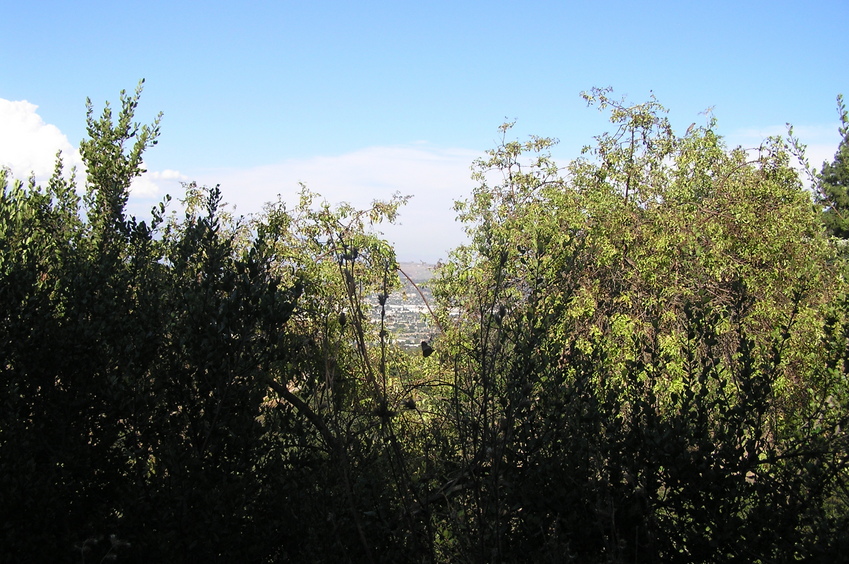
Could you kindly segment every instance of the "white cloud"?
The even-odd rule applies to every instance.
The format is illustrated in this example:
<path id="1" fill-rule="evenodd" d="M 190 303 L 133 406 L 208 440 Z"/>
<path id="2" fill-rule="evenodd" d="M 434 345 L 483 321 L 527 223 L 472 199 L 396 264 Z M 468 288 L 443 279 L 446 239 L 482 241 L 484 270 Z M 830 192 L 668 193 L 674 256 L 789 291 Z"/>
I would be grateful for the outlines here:
<path id="1" fill-rule="evenodd" d="M 447 251 L 466 241 L 462 226 L 454 220 L 453 201 L 469 197 L 475 184 L 470 178 L 470 165 L 483 153 L 466 149 L 448 149 L 430 146 L 426 142 L 402 146 L 370 147 L 340 155 L 285 160 L 280 163 L 246 169 L 221 169 L 207 171 L 192 179 L 200 184 L 221 186 L 224 201 L 236 207 L 236 212 L 245 215 L 260 212 L 264 203 L 276 200 L 278 194 L 290 205 L 297 202 L 301 182 L 331 203 L 348 202 L 357 207 L 367 207 L 374 199 L 388 199 L 395 192 L 414 196 L 400 212 L 399 225 L 380 227 L 387 239 L 394 244 L 400 259 L 433 262 L 447 256 Z M 831 159 L 839 141 L 836 124 L 810 127 L 796 127 L 796 133 L 808 146 L 808 158 L 813 166 L 819 167 L 824 159 Z M 785 125 L 767 128 L 739 130 L 728 136 L 727 141 L 731 146 L 756 147 L 769 135 L 786 135 Z M 171 196 L 179 197 L 182 192 L 176 191 Z"/>
<path id="2" fill-rule="evenodd" d="M 166 170 L 153 173 L 157 175 L 157 178 L 160 178 L 164 180 L 172 180 L 185 181 L 187 177 L 178 171 L 167 169 Z"/>
<path id="3" fill-rule="evenodd" d="M 148 200 L 151 199 L 159 199 L 167 193 L 173 194 L 180 194 L 182 190 L 181 183 L 187 181 L 189 178 L 178 171 L 167 169 L 163 171 L 149 171 L 134 179 L 130 188 L 130 192 L 131 198 Z"/>
<path id="4" fill-rule="evenodd" d="M 80 188 L 85 185 L 85 171 L 79 152 L 55 125 L 46 123 L 38 113 L 38 106 L 27 101 L 11 101 L 0 98 L 0 167 L 8 167 L 17 179 L 26 179 L 33 174 L 37 182 L 44 183 L 54 172 L 56 153 L 61 150 L 66 173 L 69 173 L 72 166 L 77 167 L 77 181 Z M 166 193 L 179 194 L 181 190 L 180 182 L 188 179 L 177 170 L 148 171 L 134 180 L 131 186 L 131 207 L 136 200 L 158 199 Z"/>
<path id="5" fill-rule="evenodd" d="M 278 194 L 290 205 L 297 202 L 301 182 L 332 204 L 344 201 L 361 208 L 368 206 L 375 200 L 388 199 L 396 192 L 414 197 L 400 210 L 399 225 L 392 226 L 384 225 L 380 229 L 395 246 L 400 259 L 434 262 L 447 256 L 447 251 L 466 241 L 462 226 L 454 220 L 453 201 L 469 195 L 474 184 L 470 177 L 470 163 L 482 153 L 464 149 L 445 149 L 417 143 L 409 146 L 371 147 L 340 155 L 287 160 L 280 163 L 243 170 L 226 169 L 210 171 L 195 179 L 201 184 L 212 185 L 220 184 L 225 202 L 236 206 L 237 214 L 259 213 L 264 203 L 276 200 Z"/>
<path id="6" fill-rule="evenodd" d="M 49 178 L 54 171 L 56 153 L 61 150 L 65 167 L 69 170 L 71 166 L 80 166 L 81 162 L 77 151 L 62 132 L 54 125 L 45 123 L 37 112 L 38 106 L 27 101 L 11 101 L 0 98 L 0 165 L 10 168 L 16 178 L 23 179 L 33 174 L 38 181 Z"/>
<path id="7" fill-rule="evenodd" d="M 448 251 L 465 240 L 462 227 L 454 221 L 453 202 L 471 193 L 470 164 L 482 154 L 471 150 L 436 148 L 424 143 L 416 143 L 408 146 L 372 147 L 340 155 L 287 160 L 280 163 L 243 170 L 225 169 L 210 171 L 193 179 L 208 185 L 220 184 L 226 201 L 236 206 L 239 214 L 259 213 L 265 203 L 276 200 L 279 193 L 289 205 L 297 201 L 300 181 L 331 203 L 346 201 L 357 207 L 368 207 L 375 199 L 388 199 L 395 193 L 414 196 L 409 204 L 402 208 L 398 226 L 385 225 L 380 227 L 389 241 L 394 242 L 400 259 L 433 261 L 446 256 Z M 45 122 L 37 112 L 38 106 L 29 102 L 0 99 L 0 166 L 9 167 L 16 178 L 25 179 L 32 173 L 40 183 L 46 181 L 53 172 L 56 152 L 62 150 L 66 169 L 76 165 L 79 187 L 84 186 L 85 172 L 78 152 L 56 126 Z M 181 183 L 190 179 L 182 173 L 171 169 L 147 172 L 132 182 L 128 213 L 144 216 L 151 202 L 160 200 L 167 192 L 176 198 L 183 196 Z"/>

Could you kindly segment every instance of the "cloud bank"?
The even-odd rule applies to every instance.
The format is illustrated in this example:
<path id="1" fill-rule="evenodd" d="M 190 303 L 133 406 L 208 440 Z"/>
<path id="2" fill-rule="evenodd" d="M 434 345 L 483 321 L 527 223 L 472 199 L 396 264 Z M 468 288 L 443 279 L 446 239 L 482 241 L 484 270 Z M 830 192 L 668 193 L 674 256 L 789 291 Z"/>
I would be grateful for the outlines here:
<path id="1" fill-rule="evenodd" d="M 471 193 L 470 165 L 481 153 L 465 149 L 449 149 L 430 146 L 426 143 L 416 143 L 407 146 L 371 147 L 340 155 L 283 160 L 279 163 L 247 169 L 221 169 L 202 171 L 191 176 L 175 170 L 151 170 L 133 181 L 127 213 L 143 217 L 166 193 L 179 200 L 183 193 L 181 183 L 193 180 L 206 185 L 221 185 L 225 201 L 235 206 L 238 213 L 247 215 L 261 211 L 264 204 L 280 197 L 290 205 L 297 202 L 301 182 L 331 203 L 348 202 L 357 207 L 367 207 L 375 200 L 390 198 L 395 192 L 413 197 L 401 211 L 398 225 L 384 225 L 379 228 L 390 242 L 394 243 L 400 259 L 433 262 L 447 256 L 447 251 L 462 243 L 465 239 L 462 227 L 454 221 L 453 202 Z M 0 99 L 0 166 L 9 168 L 16 179 L 26 179 L 32 174 L 40 184 L 53 174 L 56 153 L 61 150 L 67 173 L 76 165 L 79 189 L 84 186 L 85 171 L 78 151 L 56 126 L 45 122 L 38 112 L 38 106 L 29 102 Z"/>
<path id="2" fill-rule="evenodd" d="M 344 201 L 361 208 L 369 206 L 373 201 L 389 199 L 395 192 L 413 197 L 400 211 L 399 225 L 381 225 L 380 230 L 395 247 L 399 259 L 432 262 L 447 257 L 447 251 L 464 242 L 465 238 L 461 225 L 454 221 L 453 204 L 455 200 L 467 197 L 474 185 L 470 177 L 470 163 L 482 153 L 466 149 L 446 149 L 420 143 L 405 146 L 371 147 L 336 156 L 322 156 L 300 159 L 288 159 L 276 164 L 241 170 L 225 169 L 206 171 L 194 180 L 201 184 L 220 185 L 225 202 L 236 206 L 236 212 L 245 215 L 261 211 L 264 203 L 276 200 L 278 195 L 290 206 L 297 202 L 301 182 L 331 204 Z"/>
<path id="3" fill-rule="evenodd" d="M 167 169 L 163 171 L 147 171 L 140 176 L 133 180 L 130 189 L 130 198 L 149 200 L 160 200 L 166 193 L 176 196 L 182 192 L 181 183 L 188 181 L 188 177 L 178 171 Z"/>
<path id="4" fill-rule="evenodd" d="M 63 133 L 56 126 L 44 122 L 37 112 L 38 106 L 27 101 L 11 101 L 0 98 L 0 167 L 8 167 L 16 178 L 23 179 L 33 175 L 38 180 L 49 178 L 54 171 L 56 153 L 61 150 L 65 165 L 68 169 L 72 166 L 82 167 L 78 152 Z"/>
<path id="5" fill-rule="evenodd" d="M 401 210 L 398 225 L 381 225 L 380 230 L 395 247 L 400 259 L 433 262 L 446 257 L 449 250 L 466 241 L 462 226 L 454 220 L 453 201 L 469 197 L 475 184 L 470 178 L 470 164 L 483 153 L 467 149 L 435 147 L 427 143 L 415 143 L 410 145 L 370 147 L 339 155 L 283 160 L 279 163 L 244 169 L 212 169 L 185 174 L 175 170 L 149 171 L 133 182 L 128 212 L 142 218 L 167 193 L 178 199 L 184 194 L 181 183 L 191 180 L 209 186 L 220 185 L 226 202 L 235 206 L 238 214 L 247 215 L 260 212 L 264 204 L 281 198 L 290 206 L 297 202 L 301 183 L 331 203 L 347 202 L 359 208 L 367 207 L 375 200 L 389 199 L 395 192 L 413 197 Z M 0 165 L 10 168 L 16 178 L 23 179 L 32 174 L 42 183 L 53 173 L 56 152 L 61 150 L 66 167 L 77 166 L 80 186 L 84 186 L 84 172 L 78 152 L 56 126 L 44 122 L 37 112 L 38 106 L 26 101 L 0 100 Z M 830 161 L 840 141 L 836 124 L 796 127 L 796 133 L 808 147 L 808 157 L 812 166 L 819 168 L 823 161 Z M 739 129 L 726 137 L 730 146 L 757 147 L 767 135 L 786 135 L 786 126 L 755 129 Z"/>

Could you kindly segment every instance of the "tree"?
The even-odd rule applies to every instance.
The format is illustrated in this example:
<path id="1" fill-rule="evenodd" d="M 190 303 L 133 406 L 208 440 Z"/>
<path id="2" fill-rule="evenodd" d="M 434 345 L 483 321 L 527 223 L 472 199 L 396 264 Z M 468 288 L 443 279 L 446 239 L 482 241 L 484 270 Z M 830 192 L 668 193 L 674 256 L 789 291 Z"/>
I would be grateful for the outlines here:
<path id="1" fill-rule="evenodd" d="M 87 207 L 88 222 L 83 217 L 74 177 L 64 178 L 61 157 L 46 188 L 10 180 L 0 175 L 0 230 L 3 239 L 0 300 L 4 412 L 0 426 L 3 491 L 2 518 L 4 526 L 4 559 L 52 560 L 67 553 L 86 531 L 93 535 L 116 520 L 116 501 L 125 498 L 132 480 L 129 460 L 120 446 L 125 440 L 134 391 L 143 374 L 147 359 L 145 343 L 156 304 L 146 285 L 158 258 L 154 241 L 148 226 L 124 219 L 121 206 L 108 212 L 90 206 L 96 201 L 124 202 L 143 150 L 155 141 L 155 131 L 130 125 L 138 93 L 130 99 L 122 93 L 123 108 L 117 125 L 113 126 L 108 111 L 98 123 L 89 116 L 91 143 L 82 155 L 89 169 Z M 132 151 L 136 164 L 125 164 L 123 144 L 142 131 Z M 110 166 L 116 178 L 107 179 Z M 101 159 L 106 154 L 112 159 L 108 164 Z"/>
<path id="2" fill-rule="evenodd" d="M 278 203 L 250 222 L 228 215 L 219 189 L 186 185 L 185 215 L 166 214 L 167 200 L 154 209 L 150 224 L 124 214 L 131 180 L 141 174 L 142 153 L 156 142 L 159 117 L 149 127 L 133 123 L 142 85 L 131 97 L 121 92 L 121 109 L 114 120 L 108 105 L 98 120 L 88 102 L 88 135 L 81 148 L 86 168 L 85 196 L 78 198 L 74 178 L 65 179 L 60 161 L 47 187 L 13 181 L 0 172 L 0 375 L 3 409 L 0 420 L 0 561 L 99 561 L 107 556 L 138 561 L 207 561 L 365 558 L 387 542 L 382 523 L 363 515 L 394 512 L 393 490 L 383 492 L 388 462 L 375 429 L 402 400 L 386 364 L 388 338 L 369 319 L 370 295 L 392 291 L 395 262 L 391 248 L 370 232 L 370 225 L 395 216 L 403 198 L 377 203 L 367 210 L 314 204 L 308 191 L 293 211 Z"/>
<path id="3" fill-rule="evenodd" d="M 676 137 L 656 101 L 630 106 L 597 89 L 585 95 L 588 102 L 610 111 L 615 132 L 603 135 L 562 173 L 548 153 L 553 140 L 505 141 L 478 164 L 480 185 L 471 199 L 457 205 L 473 242 L 457 250 L 443 270 L 435 292 L 443 304 L 441 324 L 450 328 L 439 345 L 445 364 L 445 419 L 451 422 L 462 458 L 453 474 L 455 503 L 466 510 L 442 515 L 447 527 L 466 544 L 456 544 L 450 558 L 517 560 L 553 560 L 566 553 L 581 561 L 721 561 L 823 556 L 820 550 L 838 552 L 836 517 L 845 509 L 846 446 L 842 428 L 845 412 L 846 377 L 824 368 L 836 349 L 822 347 L 833 301 L 843 293 L 832 245 L 822 236 L 809 198 L 790 165 L 787 146 L 779 139 L 768 139 L 754 158 L 741 149 L 727 149 L 714 131 L 714 121 Z"/>
<path id="4" fill-rule="evenodd" d="M 549 156 L 554 140 L 509 141 L 509 123 L 498 146 L 476 164 L 477 190 L 457 207 L 472 242 L 455 250 L 434 285 L 440 338 L 414 355 L 393 346 L 387 297 L 399 284 L 394 252 L 374 226 L 394 219 L 406 199 L 399 195 L 361 210 L 344 203 L 333 207 L 304 188 L 294 207 L 275 201 L 251 219 L 232 217 L 218 189 L 187 184 L 180 214 L 156 206 L 150 223 L 125 216 L 126 193 L 158 131 L 158 123 L 133 126 L 140 90 L 123 100 L 115 122 L 107 109 L 98 121 L 88 105 L 86 192 L 81 199 L 60 164 L 45 187 L 0 176 L 0 561 L 319 561 L 378 562 L 741 561 L 838 558 L 849 542 L 849 442 L 847 438 L 849 302 L 842 254 L 824 231 L 779 139 L 767 139 L 756 154 L 725 146 L 713 121 L 677 137 L 656 100 L 632 106 L 600 89 L 586 94 L 587 101 L 609 111 L 614 128 L 563 169 Z"/>
<path id="5" fill-rule="evenodd" d="M 842 96 L 838 96 L 837 101 L 838 112 L 841 122 L 839 130 L 841 137 L 841 141 L 832 163 L 824 163 L 818 178 L 819 203 L 824 207 L 823 214 L 823 221 L 829 233 L 842 239 L 849 239 L 849 217 L 846 212 L 849 208 L 849 115 L 845 107 Z"/>

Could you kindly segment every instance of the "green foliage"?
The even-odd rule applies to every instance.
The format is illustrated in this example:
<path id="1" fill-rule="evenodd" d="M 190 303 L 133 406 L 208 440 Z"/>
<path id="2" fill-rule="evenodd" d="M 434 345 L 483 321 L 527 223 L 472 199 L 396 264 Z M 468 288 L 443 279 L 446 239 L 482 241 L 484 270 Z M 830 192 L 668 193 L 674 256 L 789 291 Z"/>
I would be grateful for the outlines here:
<path id="1" fill-rule="evenodd" d="M 824 163 L 818 177 L 819 199 L 824 208 L 823 215 L 823 222 L 830 233 L 842 239 L 849 238 L 849 218 L 846 213 L 849 208 L 849 115 L 845 107 L 842 96 L 837 97 L 837 108 L 841 123 L 839 130 L 841 141 L 832 163 Z"/>
<path id="2" fill-rule="evenodd" d="M 458 207 L 473 239 L 444 267 L 435 293 L 443 302 L 442 324 L 450 327 L 440 345 L 452 396 L 443 417 L 452 422 L 464 460 L 455 474 L 465 484 L 456 502 L 471 509 L 448 519 L 456 535 L 465 530 L 466 543 L 450 559 L 563 561 L 569 555 L 578 561 L 746 561 L 838 555 L 837 520 L 846 510 L 845 402 L 846 378 L 822 369 L 836 349 L 822 346 L 833 301 L 844 294 L 833 247 L 823 238 L 809 198 L 789 164 L 788 149 L 780 139 L 767 139 L 756 156 L 725 147 L 714 131 L 714 120 L 677 138 L 654 100 L 632 107 L 609 97 L 609 90 L 594 90 L 584 98 L 610 112 L 615 132 L 603 135 L 562 173 L 547 151 L 555 141 L 504 142 L 478 164 L 480 188 Z"/>
<path id="3" fill-rule="evenodd" d="M 88 103 L 88 134 L 81 150 L 86 167 L 85 197 L 78 198 L 74 178 L 64 179 L 61 161 L 46 188 L 10 181 L 2 174 L 0 329 L 3 410 L 0 422 L 0 561 L 98 561 L 108 556 L 139 561 L 232 561 L 362 559 L 383 542 L 385 522 L 363 517 L 393 512 L 383 480 L 388 471 L 384 446 L 389 439 L 382 423 L 404 400 L 397 390 L 401 361 L 387 369 L 388 339 L 370 320 L 369 302 L 377 292 L 389 293 L 397 283 L 393 250 L 370 232 L 370 226 L 395 217 L 404 197 L 377 203 L 366 210 L 315 204 L 315 196 L 304 190 L 300 204 L 290 212 L 279 202 L 251 221 L 235 220 L 222 207 L 220 190 L 186 185 L 185 218 L 166 214 L 167 200 L 154 209 L 151 224 L 124 216 L 130 182 L 141 173 L 143 151 L 156 143 L 159 117 L 150 127 L 133 123 L 141 88 L 131 98 L 121 93 L 121 109 L 114 121 L 108 104 L 99 120 Z"/>
<path id="4" fill-rule="evenodd" d="M 724 145 L 712 117 L 678 137 L 657 100 L 630 106 L 602 88 L 584 98 L 610 114 L 613 132 L 601 135 L 578 159 L 564 165 L 551 159 L 552 139 L 508 140 L 511 124 L 503 125 L 501 144 L 475 164 L 476 190 L 456 207 L 472 242 L 455 250 L 434 284 L 438 336 L 427 356 L 399 350 L 387 328 L 387 296 L 399 288 L 394 250 L 374 232 L 374 225 L 395 219 L 406 198 L 397 196 L 363 210 L 327 204 L 305 188 L 295 207 L 274 201 L 253 219 L 235 218 L 222 206 L 220 189 L 186 184 L 181 215 L 157 205 L 150 224 L 125 215 L 128 189 L 159 133 L 159 118 L 147 126 L 134 123 L 139 88 L 113 117 L 108 105 L 98 120 L 88 103 L 88 139 L 82 143 L 87 178 L 83 198 L 59 160 L 46 187 L 0 178 L 0 561 L 497 562 L 688 562 L 838 560 L 847 547 L 849 310 L 843 257 L 821 222 L 789 161 L 790 148 L 780 139 L 767 139 L 755 154 Z"/>
<path id="5" fill-rule="evenodd" d="M 127 202 L 131 181 L 145 172 L 141 167 L 143 153 L 147 148 L 156 145 L 160 130 L 161 113 L 151 125 L 142 125 L 133 121 L 144 81 L 141 80 L 133 96 L 128 96 L 123 90 L 120 95 L 121 107 L 117 120 L 113 124 L 112 109 L 107 102 L 100 118 L 95 118 L 91 100 L 86 101 L 88 138 L 80 143 L 80 152 L 86 171 L 86 200 L 89 222 L 106 245 L 115 232 L 127 234 L 129 227 L 125 223 L 124 210 Z"/>

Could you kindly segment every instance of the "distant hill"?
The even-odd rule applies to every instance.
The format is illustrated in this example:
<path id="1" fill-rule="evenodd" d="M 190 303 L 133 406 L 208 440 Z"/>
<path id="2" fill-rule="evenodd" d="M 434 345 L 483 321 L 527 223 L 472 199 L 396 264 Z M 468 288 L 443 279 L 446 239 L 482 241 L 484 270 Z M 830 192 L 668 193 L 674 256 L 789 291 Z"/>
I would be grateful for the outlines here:
<path id="1" fill-rule="evenodd" d="M 422 262 L 399 262 L 399 266 L 404 272 L 408 276 L 417 284 L 428 281 L 434 274 L 435 265 Z"/>

